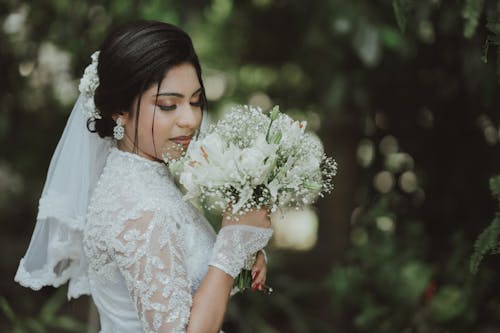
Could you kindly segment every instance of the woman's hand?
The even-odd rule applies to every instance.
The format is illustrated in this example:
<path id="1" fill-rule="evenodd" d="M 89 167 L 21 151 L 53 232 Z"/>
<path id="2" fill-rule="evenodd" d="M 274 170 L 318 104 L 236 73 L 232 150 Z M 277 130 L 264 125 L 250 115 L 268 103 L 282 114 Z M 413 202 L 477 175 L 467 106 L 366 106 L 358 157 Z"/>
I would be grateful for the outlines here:
<path id="1" fill-rule="evenodd" d="M 221 227 L 234 224 L 238 225 L 242 225 L 244 224 L 252 226 L 259 227 L 267 228 L 271 226 L 268 209 L 263 208 L 256 210 L 252 210 L 242 215 L 233 216 L 229 213 L 224 213 Z"/>
<path id="2" fill-rule="evenodd" d="M 263 291 L 266 279 L 267 271 L 267 265 L 265 259 L 264 254 L 261 249 L 257 254 L 255 262 L 252 268 L 252 281 L 251 286 L 253 291 L 258 290 Z"/>

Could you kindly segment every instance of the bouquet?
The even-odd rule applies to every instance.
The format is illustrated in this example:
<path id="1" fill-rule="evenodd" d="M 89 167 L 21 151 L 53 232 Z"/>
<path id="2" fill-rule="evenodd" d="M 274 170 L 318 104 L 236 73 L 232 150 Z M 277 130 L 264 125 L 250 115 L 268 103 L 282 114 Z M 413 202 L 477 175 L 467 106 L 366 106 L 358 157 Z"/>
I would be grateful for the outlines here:
<path id="1" fill-rule="evenodd" d="M 191 143 L 185 155 L 170 166 L 179 179 L 179 183 L 185 188 L 185 199 L 198 201 L 207 210 L 230 210 L 231 215 L 236 218 L 253 209 L 267 208 L 272 212 L 284 208 L 299 208 L 313 203 L 317 198 L 333 191 L 333 179 L 337 171 L 337 164 L 333 158 L 325 155 L 321 142 L 314 134 L 306 132 L 306 121 L 296 121 L 279 111 L 279 107 L 275 106 L 270 113 L 266 114 L 258 107 L 243 105 L 232 108 L 229 113 L 214 125 L 210 126 L 203 136 Z M 251 260 L 247 260 L 247 265 L 235 282 L 242 291 L 250 284 L 250 270 L 253 264 Z"/>

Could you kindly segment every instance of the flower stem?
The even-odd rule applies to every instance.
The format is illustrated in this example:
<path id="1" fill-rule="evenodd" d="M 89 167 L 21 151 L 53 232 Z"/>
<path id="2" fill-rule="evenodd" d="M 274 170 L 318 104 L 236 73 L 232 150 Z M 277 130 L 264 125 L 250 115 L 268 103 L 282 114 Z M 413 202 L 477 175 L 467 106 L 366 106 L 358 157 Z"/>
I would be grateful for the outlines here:
<path id="1" fill-rule="evenodd" d="M 240 273 L 235 279 L 234 282 L 233 287 L 238 287 L 238 288 L 242 293 L 251 288 L 252 277 L 251 274 L 251 270 L 249 270 L 243 269 Z M 264 294 L 270 294 L 273 292 L 273 288 L 267 285 L 264 285 L 264 290 L 255 290 L 261 292 Z"/>
<path id="2" fill-rule="evenodd" d="M 277 119 L 279 112 L 279 107 L 277 104 L 276 107 L 275 105 L 270 113 L 270 123 L 267 130 L 266 137 L 266 142 L 271 144 L 269 136 L 271 127 L 273 122 Z"/>

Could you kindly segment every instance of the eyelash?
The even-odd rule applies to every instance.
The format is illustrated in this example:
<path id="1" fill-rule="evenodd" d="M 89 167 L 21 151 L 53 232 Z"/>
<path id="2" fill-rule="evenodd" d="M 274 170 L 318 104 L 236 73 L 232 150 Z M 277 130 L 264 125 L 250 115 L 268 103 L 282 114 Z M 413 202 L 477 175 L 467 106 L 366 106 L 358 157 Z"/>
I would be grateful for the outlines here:
<path id="1" fill-rule="evenodd" d="M 169 106 L 163 105 L 158 105 L 159 108 L 164 111 L 171 111 L 175 109 L 176 107 L 176 105 Z M 197 102 L 190 103 L 190 105 L 197 107 L 201 107 L 203 106 L 203 102 L 200 100 L 201 101 Z"/>

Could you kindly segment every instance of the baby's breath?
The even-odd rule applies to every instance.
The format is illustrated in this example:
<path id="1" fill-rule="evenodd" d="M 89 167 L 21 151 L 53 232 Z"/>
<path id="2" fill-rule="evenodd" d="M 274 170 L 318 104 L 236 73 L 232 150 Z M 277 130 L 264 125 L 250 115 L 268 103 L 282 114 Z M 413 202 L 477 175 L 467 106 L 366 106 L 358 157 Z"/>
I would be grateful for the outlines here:
<path id="1" fill-rule="evenodd" d="M 267 115 L 258 107 L 243 105 L 234 107 L 224 118 L 214 125 L 199 139 L 192 142 L 189 150 L 180 161 L 180 167 L 176 168 L 180 182 L 186 189 L 186 199 L 198 199 L 206 209 L 220 211 L 232 208 L 233 217 L 244 214 L 253 209 L 266 207 L 273 211 L 283 208 L 297 208 L 314 203 L 317 198 L 333 191 L 333 179 L 337 172 L 337 164 L 333 158 L 325 155 L 321 141 L 313 134 L 305 131 L 307 123 L 296 121 L 279 111 L 277 106 Z"/>

